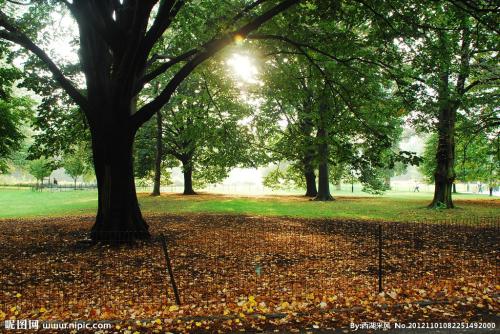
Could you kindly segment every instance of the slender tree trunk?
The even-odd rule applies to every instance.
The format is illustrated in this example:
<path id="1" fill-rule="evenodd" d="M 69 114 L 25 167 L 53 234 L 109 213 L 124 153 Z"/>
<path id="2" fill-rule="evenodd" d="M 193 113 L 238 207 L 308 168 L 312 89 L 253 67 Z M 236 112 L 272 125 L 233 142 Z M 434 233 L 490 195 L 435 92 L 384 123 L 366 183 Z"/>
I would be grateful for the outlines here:
<path id="1" fill-rule="evenodd" d="M 196 193 L 193 189 L 192 175 L 193 171 L 192 162 L 192 158 L 182 161 L 183 165 L 184 185 L 184 190 L 183 194 L 186 195 L 196 195 Z"/>
<path id="2" fill-rule="evenodd" d="M 354 193 L 354 183 L 355 182 L 351 181 L 351 192 Z"/>
<path id="3" fill-rule="evenodd" d="M 333 199 L 330 193 L 329 184 L 328 161 L 329 154 L 328 139 L 328 132 L 326 128 L 326 121 L 327 105 L 324 103 L 322 103 L 319 109 L 320 117 L 317 135 L 318 143 L 319 172 L 318 179 L 318 193 L 314 200 L 321 201 L 332 201 Z"/>
<path id="4" fill-rule="evenodd" d="M 77 180 L 77 178 L 74 178 L 74 187 L 75 191 L 77 188 L 76 184 Z"/>
<path id="5" fill-rule="evenodd" d="M 390 176 L 386 176 L 384 181 L 385 183 L 385 185 L 390 191 L 391 187 L 391 178 Z"/>
<path id="6" fill-rule="evenodd" d="M 489 196 L 493 196 L 493 188 L 491 185 L 489 188 Z"/>
<path id="7" fill-rule="evenodd" d="M 160 196 L 161 176 L 161 163 L 163 156 L 163 150 L 162 131 L 163 133 L 162 124 L 162 120 L 161 111 L 156 114 L 157 129 L 156 134 L 156 148 L 155 165 L 155 169 L 154 182 L 152 196 Z"/>
<path id="8" fill-rule="evenodd" d="M 452 187 L 452 191 L 455 195 L 457 192 L 456 185 L 457 184 L 453 183 Z"/>
<path id="9" fill-rule="evenodd" d="M 133 171 L 132 148 L 135 131 L 128 129 L 123 130 L 118 127 L 92 132 L 92 140 L 94 159 L 94 165 L 98 188 L 98 209 L 96 221 L 91 231 L 91 237 L 93 241 L 120 243 L 149 237 L 148 226 L 142 216 L 137 199 Z"/>

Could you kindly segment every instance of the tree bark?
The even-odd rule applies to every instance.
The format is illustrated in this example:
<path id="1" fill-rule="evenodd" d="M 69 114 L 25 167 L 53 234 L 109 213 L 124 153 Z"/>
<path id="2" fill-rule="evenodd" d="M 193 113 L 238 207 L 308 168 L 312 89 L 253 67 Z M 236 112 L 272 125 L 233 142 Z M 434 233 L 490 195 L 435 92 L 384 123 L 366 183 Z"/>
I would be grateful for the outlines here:
<path id="1" fill-rule="evenodd" d="M 436 169 L 434 174 L 435 180 L 435 187 L 433 200 L 428 207 L 432 208 L 436 208 L 440 207 L 445 208 L 455 208 L 452 199 L 452 193 L 453 183 L 455 179 L 454 165 L 455 143 L 454 137 L 456 112 L 454 108 L 448 105 L 447 105 L 441 109 L 438 125 L 438 132 L 439 134 L 438 145 L 436 153 Z"/>
<path id="2" fill-rule="evenodd" d="M 306 183 L 306 192 L 305 197 L 315 197 L 318 193 L 316 185 L 316 177 L 313 164 L 313 157 L 314 153 L 309 150 L 306 150 L 303 161 L 304 175 Z"/>
<path id="3" fill-rule="evenodd" d="M 163 148 L 162 133 L 163 132 L 162 125 L 162 120 L 161 111 L 156 114 L 157 129 L 156 136 L 156 148 L 155 165 L 155 169 L 154 182 L 152 196 L 160 196 L 161 176 L 161 163 L 163 156 L 163 151 L 162 153 Z"/>
<path id="4" fill-rule="evenodd" d="M 184 186 L 184 190 L 183 195 L 196 195 L 196 193 L 193 188 L 192 176 L 193 170 L 192 163 L 191 159 L 186 160 L 182 161 L 183 165 Z"/>
<path id="5" fill-rule="evenodd" d="M 489 189 L 489 196 L 493 196 L 493 187 L 490 186 Z"/>
<path id="6" fill-rule="evenodd" d="M 318 193 L 316 185 L 316 176 L 313 169 L 308 171 L 305 171 L 304 176 L 305 176 L 306 184 L 306 192 L 305 196 L 308 197 L 315 197 Z"/>
<path id="7" fill-rule="evenodd" d="M 457 184 L 453 183 L 452 187 L 452 191 L 455 195 L 457 192 L 456 185 Z"/>
<path id="8" fill-rule="evenodd" d="M 92 143 L 94 156 L 94 165 L 98 189 L 98 208 L 96 221 L 91 231 L 91 237 L 94 242 L 124 243 L 137 239 L 144 239 L 150 237 L 147 224 L 142 216 L 137 199 L 133 171 L 132 148 L 135 131 L 129 129 L 124 130 L 117 127 L 107 129 L 103 131 L 92 131 Z"/>
<path id="9" fill-rule="evenodd" d="M 319 124 L 317 132 L 318 146 L 319 169 L 318 182 L 318 193 L 314 200 L 321 201 L 332 201 L 333 199 L 330 193 L 329 184 L 328 161 L 329 154 L 328 139 L 328 131 L 326 127 L 326 120 L 327 106 L 323 101 L 319 108 Z"/>

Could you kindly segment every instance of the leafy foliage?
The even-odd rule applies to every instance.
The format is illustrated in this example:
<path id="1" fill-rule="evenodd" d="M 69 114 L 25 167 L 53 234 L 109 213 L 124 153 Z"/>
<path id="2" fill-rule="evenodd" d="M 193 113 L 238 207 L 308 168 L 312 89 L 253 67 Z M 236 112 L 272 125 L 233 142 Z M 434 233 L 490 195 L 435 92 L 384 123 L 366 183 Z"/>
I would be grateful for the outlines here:
<path id="1" fill-rule="evenodd" d="M 16 86 L 16 81 L 20 79 L 21 75 L 18 69 L 4 63 L 4 59 L 8 59 L 13 56 L 5 50 L 0 43 L 0 173 L 4 173 L 8 171 L 8 162 L 14 152 L 20 149 L 25 136 L 23 132 L 22 127 L 26 125 L 32 115 L 32 109 L 33 103 L 29 98 L 19 97 L 13 91 Z"/>
<path id="2" fill-rule="evenodd" d="M 32 176 L 36 178 L 37 182 L 41 181 L 43 184 L 43 179 L 46 177 L 50 176 L 53 171 L 56 167 L 54 161 L 43 157 L 38 159 L 30 161 L 28 167 L 28 171 Z"/>
<path id="3" fill-rule="evenodd" d="M 68 153 L 63 157 L 62 164 L 66 173 L 72 177 L 74 181 L 75 185 L 78 177 L 82 176 L 88 173 L 92 170 L 92 165 L 91 152 L 89 148 L 84 145 L 81 145 L 73 150 L 73 153 Z"/>
<path id="4" fill-rule="evenodd" d="M 456 154 L 455 169 L 457 173 L 457 179 L 462 182 L 482 182 L 494 187 L 498 185 L 500 172 L 499 147 L 498 136 L 489 137 L 487 133 L 473 134 L 458 136 L 456 143 Z M 421 171 L 428 183 L 434 183 L 434 173 L 436 166 L 435 158 L 437 143 L 437 135 L 430 135 L 426 142 L 423 157 L 423 163 L 420 168 Z"/>

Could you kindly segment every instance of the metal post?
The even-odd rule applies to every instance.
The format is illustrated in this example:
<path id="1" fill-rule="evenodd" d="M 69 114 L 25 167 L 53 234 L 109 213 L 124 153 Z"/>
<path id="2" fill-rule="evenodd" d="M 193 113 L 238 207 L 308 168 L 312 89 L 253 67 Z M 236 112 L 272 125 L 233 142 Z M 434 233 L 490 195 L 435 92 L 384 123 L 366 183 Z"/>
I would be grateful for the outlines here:
<path id="1" fill-rule="evenodd" d="M 161 236 L 161 240 L 163 249 L 165 256 L 167 267 L 167 268 L 174 293 L 176 302 L 176 304 L 180 306 L 181 303 L 178 291 L 174 277 L 168 252 L 166 240 L 163 234 Z"/>
<path id="2" fill-rule="evenodd" d="M 380 223 L 378 226 L 378 292 L 381 293 L 382 291 L 382 268 L 383 262 L 382 255 L 383 257 L 382 250 L 382 226 Z"/>

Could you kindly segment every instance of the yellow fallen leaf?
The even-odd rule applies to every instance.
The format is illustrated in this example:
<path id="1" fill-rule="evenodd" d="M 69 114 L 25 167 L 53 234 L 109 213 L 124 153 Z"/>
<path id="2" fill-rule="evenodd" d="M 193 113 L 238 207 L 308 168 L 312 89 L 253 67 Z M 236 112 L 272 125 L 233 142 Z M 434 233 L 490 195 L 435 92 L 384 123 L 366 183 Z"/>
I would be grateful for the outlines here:
<path id="1" fill-rule="evenodd" d="M 15 296 L 16 298 L 20 298 L 22 295 L 19 293 L 18 292 Z"/>
<path id="2" fill-rule="evenodd" d="M 197 327 L 201 327 L 202 323 L 200 322 L 196 322 L 195 324 Z"/>
<path id="3" fill-rule="evenodd" d="M 42 306 L 39 310 L 40 313 L 44 313 L 48 311 L 43 307 Z"/>
<path id="4" fill-rule="evenodd" d="M 331 302 L 333 302 L 337 300 L 337 296 L 333 295 L 335 296 L 328 297 L 328 301 Z"/>
<path id="5" fill-rule="evenodd" d="M 160 319 L 156 319 L 154 322 L 159 325 L 161 324 L 161 320 Z"/>
<path id="6" fill-rule="evenodd" d="M 179 307 L 177 305 L 173 305 L 169 307 L 169 311 L 172 312 L 179 310 Z"/>

